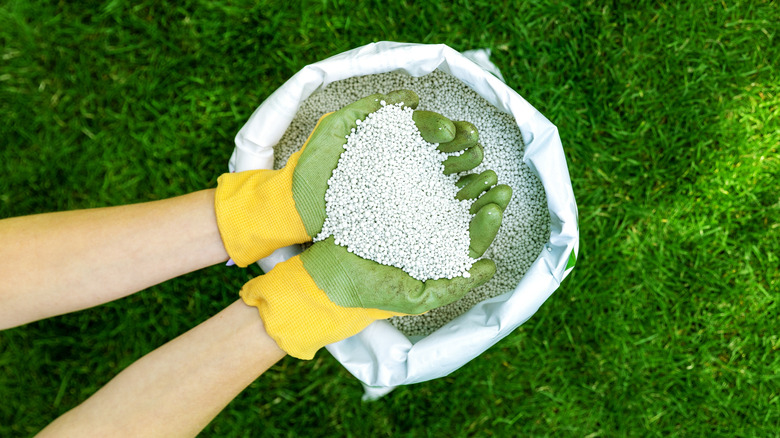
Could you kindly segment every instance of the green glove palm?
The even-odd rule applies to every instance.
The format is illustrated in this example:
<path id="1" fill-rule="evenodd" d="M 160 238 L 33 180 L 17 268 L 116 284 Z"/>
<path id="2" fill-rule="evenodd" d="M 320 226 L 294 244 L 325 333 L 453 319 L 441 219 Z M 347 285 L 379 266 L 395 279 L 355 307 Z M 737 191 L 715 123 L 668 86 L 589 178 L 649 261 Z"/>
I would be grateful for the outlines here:
<path id="1" fill-rule="evenodd" d="M 421 281 L 413 278 L 401 269 L 365 259 L 347 251 L 345 247 L 335 244 L 332 236 L 314 244 L 300 255 L 303 266 L 320 289 L 325 292 L 332 302 L 343 307 L 369 308 L 409 314 L 418 314 L 454 302 L 471 290 L 483 284 L 495 274 L 495 264 L 489 259 L 478 260 L 469 271 L 469 277 Z"/>

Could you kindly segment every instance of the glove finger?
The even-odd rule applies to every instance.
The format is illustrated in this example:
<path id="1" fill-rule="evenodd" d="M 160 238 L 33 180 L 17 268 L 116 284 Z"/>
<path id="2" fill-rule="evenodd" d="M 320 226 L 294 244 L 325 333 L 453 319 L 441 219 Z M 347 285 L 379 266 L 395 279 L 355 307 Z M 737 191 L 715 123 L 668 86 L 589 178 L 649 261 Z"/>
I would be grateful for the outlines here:
<path id="1" fill-rule="evenodd" d="M 501 224 L 503 213 L 501 208 L 497 205 L 492 203 L 484 206 L 478 211 L 472 219 L 469 226 L 470 241 L 469 256 L 473 258 L 481 257 L 493 241 Z"/>
<path id="2" fill-rule="evenodd" d="M 478 166 L 483 161 L 484 153 L 481 144 L 475 144 L 474 146 L 464 151 L 461 155 L 448 157 L 443 163 L 444 167 L 444 174 L 448 175 L 470 170 Z"/>
<path id="3" fill-rule="evenodd" d="M 455 183 L 456 187 L 461 188 L 465 187 L 467 185 L 479 177 L 479 174 L 467 174 L 457 179 L 459 180 Z"/>
<path id="4" fill-rule="evenodd" d="M 492 203 L 498 205 L 503 212 L 512 198 L 512 190 L 510 186 L 501 184 L 491 188 L 472 204 L 470 208 L 470 214 L 474 214 L 484 206 Z"/>
<path id="5" fill-rule="evenodd" d="M 475 126 L 467 121 L 453 121 L 456 130 L 454 139 L 445 143 L 440 143 L 437 149 L 442 152 L 448 153 L 457 152 L 471 147 L 477 144 L 479 135 Z"/>
<path id="6" fill-rule="evenodd" d="M 487 170 L 479 174 L 471 174 L 466 176 L 474 175 L 476 177 L 469 178 L 465 185 L 463 185 L 456 195 L 456 199 L 460 200 L 469 199 L 475 199 L 480 196 L 480 194 L 494 186 L 497 182 L 497 174 L 492 170 Z M 475 209 L 470 213 L 473 214 L 478 209 Z M 456 185 L 463 179 L 461 178 Z"/>
<path id="7" fill-rule="evenodd" d="M 385 96 L 386 104 L 390 104 L 403 103 L 404 106 L 409 108 L 416 109 L 419 104 L 419 97 L 415 92 L 411 90 L 402 89 L 392 91 Z"/>
<path id="8" fill-rule="evenodd" d="M 428 280 L 424 282 L 424 286 L 421 291 L 425 298 L 417 297 L 416 301 L 420 305 L 414 309 L 416 313 L 422 313 L 436 307 L 447 305 L 460 299 L 471 290 L 482 285 L 492 278 L 496 270 L 495 264 L 492 260 L 486 259 L 481 259 L 474 263 L 469 271 L 469 277 L 463 276 L 447 279 Z"/>
<path id="9" fill-rule="evenodd" d="M 413 113 L 412 117 L 424 140 L 430 143 L 445 143 L 453 141 L 456 135 L 456 128 L 452 121 L 440 114 L 435 112 L 418 110 Z"/>

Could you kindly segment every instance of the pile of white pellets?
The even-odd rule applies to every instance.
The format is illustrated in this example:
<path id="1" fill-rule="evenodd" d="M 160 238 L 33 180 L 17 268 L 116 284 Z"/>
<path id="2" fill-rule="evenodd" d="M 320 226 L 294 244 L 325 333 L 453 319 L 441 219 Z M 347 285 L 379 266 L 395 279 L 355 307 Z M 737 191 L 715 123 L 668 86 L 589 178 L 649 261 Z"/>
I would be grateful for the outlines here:
<path id="1" fill-rule="evenodd" d="M 474 261 L 469 255 L 470 200 L 457 200 L 456 175 L 445 175 L 443 161 L 450 155 L 436 150 L 438 144 L 428 142 L 423 139 L 412 118 L 413 110 L 400 104 L 388 105 L 381 100 L 382 108 L 372 113 L 364 121 L 358 120 L 357 126 L 347 138 L 345 148 L 329 181 L 326 196 L 326 219 L 321 232 L 314 238 L 315 242 L 333 235 L 336 244 L 343 245 L 351 252 L 362 257 L 382 264 L 401 268 L 412 277 L 421 281 L 470 275 L 468 271 Z"/>
<path id="2" fill-rule="evenodd" d="M 438 112 L 451 119 L 469 121 L 478 129 L 480 141 L 484 149 L 484 159 L 481 165 L 468 173 L 479 173 L 490 168 L 497 173 L 498 183 L 509 185 L 513 190 L 513 197 L 504 212 L 502 225 L 493 243 L 483 256 L 496 262 L 497 271 L 493 278 L 484 285 L 471 291 L 459 301 L 430 311 L 423 315 L 391 318 L 390 322 L 404 334 L 413 337 L 428 335 L 483 300 L 514 290 L 525 273 L 542 250 L 550 235 L 550 219 L 545 192 L 538 178 L 522 160 L 524 146 L 519 128 L 511 116 L 497 109 L 456 78 L 441 71 L 434 72 L 418 78 L 396 73 L 389 73 L 350 78 L 332 83 L 311 95 L 300 107 L 293 121 L 275 149 L 275 168 L 282 168 L 289 157 L 299 149 L 324 113 L 334 111 L 356 100 L 374 93 L 388 93 L 393 90 L 408 89 L 415 91 L 421 99 L 418 109 Z"/>

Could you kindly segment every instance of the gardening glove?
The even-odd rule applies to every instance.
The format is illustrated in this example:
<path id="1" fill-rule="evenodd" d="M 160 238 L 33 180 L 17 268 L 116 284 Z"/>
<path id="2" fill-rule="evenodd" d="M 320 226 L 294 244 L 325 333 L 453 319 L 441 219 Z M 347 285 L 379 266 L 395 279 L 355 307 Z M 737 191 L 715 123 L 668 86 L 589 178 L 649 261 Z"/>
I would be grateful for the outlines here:
<path id="1" fill-rule="evenodd" d="M 267 333 L 275 340 L 279 347 L 292 356 L 302 359 L 311 359 L 321 347 L 354 335 L 376 320 L 423 312 L 459 299 L 470 290 L 488 281 L 495 272 L 495 265 L 491 260 L 483 259 L 473 264 L 468 277 L 422 281 L 414 279 L 400 269 L 371 261 L 348 252 L 346 248 L 335 244 L 333 237 L 316 243 L 299 255 L 277 265 L 271 271 L 248 282 L 239 293 L 246 304 L 257 307 Z"/>
<path id="2" fill-rule="evenodd" d="M 267 332 L 287 354 L 302 359 L 311 359 L 321 347 L 354 335 L 376 320 L 397 316 L 422 313 L 458 300 L 469 291 L 487 282 L 495 273 L 495 265 L 490 259 L 482 259 L 475 262 L 469 271 L 469 276 L 423 281 L 416 280 L 399 268 L 380 264 L 353 254 L 345 247 L 335 244 L 333 236 L 314 244 L 299 255 L 277 265 L 269 272 L 248 282 L 239 293 L 246 304 L 257 307 Z M 502 212 L 511 197 L 511 189 L 494 192 L 497 186 L 483 193 L 495 176 L 495 172 L 488 171 L 460 180 L 457 184 L 462 187 L 458 194 L 461 199 L 473 199 L 481 194 L 474 204 L 481 203 L 469 226 L 471 258 L 480 257 L 493 241 L 502 219 Z"/>
<path id="3" fill-rule="evenodd" d="M 278 248 L 298 243 L 308 242 L 321 231 L 325 218 L 325 193 L 328 187 L 327 183 L 337 165 L 348 136 L 357 125 L 356 120 L 364 120 L 368 114 L 381 108 L 383 100 L 387 105 L 402 102 L 405 106 L 416 108 L 420 99 L 413 91 L 399 90 L 386 95 L 376 94 L 361 99 L 321 118 L 301 149 L 289 158 L 284 168 L 277 170 L 256 170 L 222 175 L 218 180 L 215 207 L 219 231 L 228 254 L 237 265 L 244 267 L 270 254 Z M 466 150 L 462 155 L 444 160 L 446 174 L 471 170 L 482 162 L 482 148 L 475 140 L 473 125 L 466 122 L 453 122 L 439 114 L 423 111 L 414 111 L 413 118 L 424 139 L 432 143 L 438 143 L 450 151 Z"/>

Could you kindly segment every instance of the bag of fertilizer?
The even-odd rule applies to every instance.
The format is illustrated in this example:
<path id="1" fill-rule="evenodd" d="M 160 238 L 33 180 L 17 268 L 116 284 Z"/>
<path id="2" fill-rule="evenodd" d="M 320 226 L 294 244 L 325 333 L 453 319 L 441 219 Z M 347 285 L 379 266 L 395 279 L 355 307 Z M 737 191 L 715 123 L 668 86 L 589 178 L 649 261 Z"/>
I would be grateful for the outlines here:
<path id="1" fill-rule="evenodd" d="M 399 385 L 416 383 L 446 376 L 482 353 L 531 317 L 573 268 L 579 246 L 577 210 L 560 138 L 555 126 L 503 82 L 500 72 L 489 60 L 489 51 L 482 50 L 460 53 L 445 45 L 433 45 L 380 42 L 357 48 L 303 68 L 260 105 L 236 136 L 236 146 L 229 163 L 230 171 L 283 167 L 288 157 L 304 143 L 320 116 L 367 95 L 405 88 L 413 90 L 420 96 L 420 109 L 438 112 L 453 120 L 467 120 L 477 127 L 486 158 L 473 172 L 491 169 L 498 174 L 498 182 L 512 187 L 514 193 L 495 241 L 484 256 L 496 262 L 497 270 L 493 279 L 456 302 L 421 315 L 377 321 L 355 336 L 326 347 L 366 388 L 366 399 L 376 398 Z M 300 252 L 300 246 L 281 248 L 258 263 L 266 273 L 276 264 Z"/>

